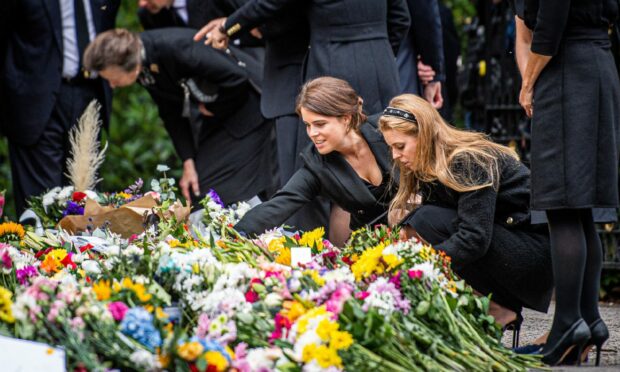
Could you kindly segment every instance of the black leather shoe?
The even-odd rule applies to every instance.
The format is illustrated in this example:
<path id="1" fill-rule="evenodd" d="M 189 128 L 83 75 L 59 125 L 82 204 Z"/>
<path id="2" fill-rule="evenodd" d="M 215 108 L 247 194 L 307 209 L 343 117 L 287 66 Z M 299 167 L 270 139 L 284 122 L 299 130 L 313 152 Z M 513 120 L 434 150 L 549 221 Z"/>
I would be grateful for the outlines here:
<path id="1" fill-rule="evenodd" d="M 573 349 L 567 356 L 564 361 L 565 364 L 573 365 L 579 362 L 583 363 L 587 361 L 589 352 L 593 346 L 595 347 L 596 355 L 595 365 L 600 366 L 600 357 L 602 346 L 609 337 L 609 332 L 606 325 L 600 317 L 589 325 L 591 336 L 586 343 L 583 351 L 578 354 L 576 349 Z M 578 356 L 581 360 L 577 361 Z"/>
<path id="2" fill-rule="evenodd" d="M 543 356 L 542 361 L 551 366 L 562 364 L 573 349 L 577 348 L 577 355 L 581 355 L 584 346 L 591 336 L 590 329 L 587 324 L 583 319 L 579 319 L 568 329 L 554 345 L 547 343 L 543 351 Z M 576 364 L 580 366 L 581 358 L 577 358 Z"/>

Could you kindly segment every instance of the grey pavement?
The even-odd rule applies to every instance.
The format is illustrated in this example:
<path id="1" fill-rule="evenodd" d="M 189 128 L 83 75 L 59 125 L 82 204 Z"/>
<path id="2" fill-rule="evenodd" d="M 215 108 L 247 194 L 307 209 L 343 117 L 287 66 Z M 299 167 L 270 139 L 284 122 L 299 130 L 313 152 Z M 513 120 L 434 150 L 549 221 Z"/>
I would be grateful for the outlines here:
<path id="1" fill-rule="evenodd" d="M 603 346 L 601 354 L 601 365 L 598 369 L 594 367 L 595 355 L 594 350 L 590 353 L 588 362 L 578 369 L 581 371 L 620 371 L 620 304 L 606 303 L 601 303 L 600 308 L 601 316 L 609 328 L 610 334 L 610 338 Z M 547 314 L 525 309 L 522 314 L 524 318 L 520 334 L 520 346 L 531 343 L 550 329 L 553 317 L 554 303 L 552 303 Z M 509 347 L 512 341 L 512 332 L 505 332 L 502 342 Z M 577 369 L 577 367 L 555 367 L 552 371 L 571 371 Z"/>

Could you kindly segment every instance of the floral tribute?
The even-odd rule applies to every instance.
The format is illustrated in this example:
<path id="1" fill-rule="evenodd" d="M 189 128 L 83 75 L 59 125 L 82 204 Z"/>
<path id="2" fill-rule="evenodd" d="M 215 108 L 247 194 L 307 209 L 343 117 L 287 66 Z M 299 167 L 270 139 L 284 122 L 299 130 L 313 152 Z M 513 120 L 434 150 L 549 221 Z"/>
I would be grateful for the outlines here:
<path id="1" fill-rule="evenodd" d="M 539 357 L 518 355 L 500 345 L 501 329 L 488 314 L 489 298 L 476 296 L 450 269 L 450 257 L 415 240 L 401 241 L 396 230 L 381 226 L 356 231 L 346 246 L 338 249 L 325 239 L 323 229 L 291 234 L 280 229 L 269 231 L 255 239 L 247 239 L 231 228 L 246 206 L 227 207 L 217 202 L 216 194 L 210 194 L 204 202 L 205 235 L 174 218 L 155 221 L 141 234 L 125 239 L 103 228 L 78 237 L 59 231 L 37 235 L 16 224 L 4 226 L 0 251 L 0 334 L 62 346 L 67 354 L 67 369 L 76 371 L 111 369 L 150 371 L 333 371 L 354 370 L 405 371 L 475 370 L 520 371 L 540 367 Z M 291 267 L 291 249 L 304 246 L 312 251 L 312 260 Z M 60 217 L 56 209 L 58 197 L 47 203 L 50 219 Z M 69 192 L 63 203 L 74 199 Z"/>

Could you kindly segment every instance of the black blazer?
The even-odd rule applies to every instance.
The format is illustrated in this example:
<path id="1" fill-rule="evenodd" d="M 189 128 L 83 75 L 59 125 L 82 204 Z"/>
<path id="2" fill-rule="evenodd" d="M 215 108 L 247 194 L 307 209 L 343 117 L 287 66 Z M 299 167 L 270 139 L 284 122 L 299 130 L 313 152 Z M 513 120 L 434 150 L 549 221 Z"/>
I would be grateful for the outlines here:
<path id="1" fill-rule="evenodd" d="M 0 65 L 0 93 L 3 109 L 4 125 L 3 129 L 10 140 L 26 145 L 36 142 L 47 124 L 59 92 L 62 78 L 63 48 L 61 16 L 59 2 L 46 0 L 2 0 L 0 4 L 0 12 L 3 16 L 0 35 L 0 43 L 5 49 L 0 55 L 4 58 Z M 91 0 L 91 7 L 95 29 L 99 33 L 114 27 L 115 19 L 121 0 Z M 107 125 L 111 104 L 111 91 L 107 83 L 101 79 L 97 79 L 102 88 L 98 98 L 102 106 L 103 121 Z"/>
<path id="2" fill-rule="evenodd" d="M 150 13 L 147 9 L 141 8 L 138 11 L 138 17 L 141 24 L 145 30 L 168 27 L 189 27 L 195 29 L 201 28 L 211 20 L 218 17 L 222 16 L 212 0 L 187 0 L 188 21 L 186 23 L 177 13 L 173 7 L 167 8 L 162 8 L 158 13 L 154 14 Z"/>
<path id="3" fill-rule="evenodd" d="M 234 228 L 249 234 L 259 234 L 270 228 L 281 225 L 287 219 L 304 205 L 310 202 L 317 196 L 322 195 L 351 214 L 350 228 L 355 229 L 369 223 L 385 223 L 390 202 L 397 189 L 397 183 L 384 177 L 383 182 L 392 184 L 387 188 L 386 195 L 378 200 L 369 190 L 367 186 L 343 157 L 337 151 L 326 155 L 319 154 L 312 143 L 301 154 L 305 165 L 294 174 L 284 187 L 275 194 L 272 199 L 252 208 Z M 369 145 L 383 174 L 389 174 L 391 167 L 391 153 L 382 136 L 374 124 L 368 122 L 361 125 L 361 134 Z"/>
<path id="4" fill-rule="evenodd" d="M 190 78 L 200 79 L 212 85 L 211 96 L 216 97 L 213 102 L 204 104 L 214 115 L 211 121 L 217 121 L 217 126 L 203 129 L 208 130 L 223 128 L 229 132 L 231 136 L 238 138 L 245 136 L 265 122 L 259 110 L 259 97 L 250 83 L 247 71 L 238 65 L 236 61 L 223 52 L 193 41 L 192 37 L 195 31 L 187 28 L 169 28 L 146 31 L 140 34 L 144 47 L 146 58 L 143 62 L 143 68 L 148 70 L 154 80 L 154 84 L 145 86 L 158 106 L 159 113 L 179 155 L 184 160 L 194 157 L 196 152 L 189 119 L 183 116 L 184 90 L 181 84 L 183 80 Z"/>
<path id="5" fill-rule="evenodd" d="M 437 182 L 422 184 L 420 192 L 422 199 L 422 205 L 433 205 L 456 210 L 458 218 L 453 222 L 457 231 L 449 239 L 436 246 L 454 257 L 455 262 L 464 263 L 472 262 L 485 255 L 492 241 L 494 224 L 500 225 L 510 230 L 515 229 L 540 232 L 544 232 L 545 226 L 533 227 L 530 222 L 530 170 L 519 161 L 507 156 L 503 156 L 500 161 L 500 178 L 498 190 L 488 187 L 470 192 L 459 193 Z M 469 170 L 474 174 L 482 174 L 480 169 L 473 168 Z M 457 164 L 453 168 L 458 172 L 464 169 Z M 510 246 L 510 242 L 500 242 L 506 244 Z"/>
<path id="6" fill-rule="evenodd" d="M 382 111 L 392 97 L 398 94 L 400 90 L 398 74 L 394 57 L 409 26 L 410 20 L 405 0 L 312 0 L 308 2 L 308 20 L 310 27 L 310 47 L 303 79 L 307 80 L 327 75 L 347 80 L 364 100 L 364 105 L 369 113 L 376 113 Z M 296 0 L 253 0 L 228 17 L 225 27 L 231 33 L 250 29 L 270 19 L 287 5 L 304 3 Z"/>

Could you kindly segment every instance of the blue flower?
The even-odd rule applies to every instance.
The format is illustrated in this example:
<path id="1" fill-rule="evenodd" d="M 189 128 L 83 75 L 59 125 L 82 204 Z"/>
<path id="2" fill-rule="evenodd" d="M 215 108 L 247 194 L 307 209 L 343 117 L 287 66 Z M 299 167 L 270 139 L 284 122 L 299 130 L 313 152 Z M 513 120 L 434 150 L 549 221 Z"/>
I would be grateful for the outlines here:
<path id="1" fill-rule="evenodd" d="M 145 309 L 140 307 L 128 310 L 120 325 L 122 333 L 134 339 L 153 350 L 157 347 L 161 346 L 162 342 L 160 332 L 153 326 L 153 316 Z"/>

